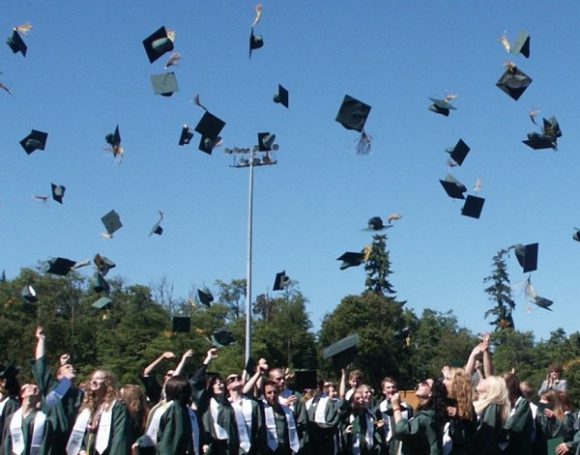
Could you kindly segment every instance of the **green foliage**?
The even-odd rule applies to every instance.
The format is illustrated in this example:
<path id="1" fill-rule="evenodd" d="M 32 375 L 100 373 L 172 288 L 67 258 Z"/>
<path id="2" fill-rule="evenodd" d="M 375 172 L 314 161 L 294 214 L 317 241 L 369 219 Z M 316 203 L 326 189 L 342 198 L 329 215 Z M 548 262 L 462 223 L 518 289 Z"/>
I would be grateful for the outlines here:
<path id="1" fill-rule="evenodd" d="M 495 331 L 506 329 L 513 329 L 515 326 L 513 319 L 513 312 L 516 306 L 514 301 L 505 259 L 505 255 L 509 252 L 509 249 L 501 249 L 493 258 L 493 267 L 492 274 L 484 279 L 484 283 L 489 283 L 489 285 L 485 290 L 489 297 L 489 300 L 495 303 L 493 307 L 485 312 L 485 318 L 492 315 L 494 318 L 490 324 L 495 327 Z"/>
<path id="2" fill-rule="evenodd" d="M 387 238 L 386 234 L 379 235 L 377 234 L 373 236 L 373 241 L 370 247 L 370 252 L 365 263 L 365 269 L 367 276 L 365 283 L 366 290 L 372 292 L 382 295 L 386 294 L 393 296 L 395 292 L 394 288 L 389 281 L 389 275 L 391 274 L 389 254 L 386 247 L 386 242 Z"/>

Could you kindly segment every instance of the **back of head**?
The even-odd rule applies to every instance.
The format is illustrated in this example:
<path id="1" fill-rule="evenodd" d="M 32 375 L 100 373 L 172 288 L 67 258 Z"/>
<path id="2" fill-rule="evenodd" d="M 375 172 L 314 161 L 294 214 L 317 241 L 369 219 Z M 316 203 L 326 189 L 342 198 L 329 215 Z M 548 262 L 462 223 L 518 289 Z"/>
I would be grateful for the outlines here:
<path id="1" fill-rule="evenodd" d="M 167 401 L 176 401 L 183 405 L 187 405 L 191 402 L 192 394 L 192 388 L 190 384 L 185 377 L 179 375 L 177 376 L 172 376 L 165 384 L 165 392 Z"/>
<path id="2" fill-rule="evenodd" d="M 503 375 L 506 385 L 508 391 L 509 399 L 513 407 L 518 398 L 522 396 L 519 379 L 516 374 L 512 373 L 508 373 Z"/>

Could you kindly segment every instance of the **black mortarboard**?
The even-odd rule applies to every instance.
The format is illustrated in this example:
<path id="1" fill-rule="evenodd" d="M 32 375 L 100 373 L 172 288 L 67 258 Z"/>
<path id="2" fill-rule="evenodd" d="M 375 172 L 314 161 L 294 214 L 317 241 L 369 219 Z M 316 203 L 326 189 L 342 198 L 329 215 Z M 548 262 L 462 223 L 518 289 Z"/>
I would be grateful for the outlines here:
<path id="1" fill-rule="evenodd" d="M 357 131 L 362 132 L 371 109 L 371 106 L 364 103 L 346 94 L 340 107 L 335 120 L 341 124 L 344 128 Z"/>
<path id="2" fill-rule="evenodd" d="M 353 267 L 361 265 L 364 261 L 365 253 L 357 252 L 346 252 L 340 256 L 340 257 L 336 259 L 342 261 L 340 268 L 340 270 L 345 270 L 346 268 Z"/>
<path id="3" fill-rule="evenodd" d="M 264 43 L 263 41 L 263 37 L 260 35 L 256 35 L 255 36 L 254 31 L 252 27 L 251 32 L 249 44 L 249 56 L 251 59 L 252 52 L 253 50 L 258 49 L 262 47 Z"/>
<path id="4" fill-rule="evenodd" d="M 463 193 L 467 191 L 465 185 L 460 182 L 451 175 L 447 175 L 445 180 L 439 180 L 444 189 L 449 197 L 459 199 L 466 199 Z"/>
<path id="5" fill-rule="evenodd" d="M 317 370 L 296 370 L 294 376 L 294 389 L 302 393 L 307 389 L 316 389 L 318 386 Z"/>
<path id="6" fill-rule="evenodd" d="M 451 104 L 448 101 L 440 99 L 430 98 L 432 103 L 429 107 L 430 111 L 446 116 L 450 115 L 450 110 L 456 110 L 456 108 Z"/>
<path id="7" fill-rule="evenodd" d="M 272 151 L 273 147 L 275 146 L 274 142 L 277 136 L 268 132 L 258 133 L 258 150 L 261 152 L 265 152 Z"/>
<path id="8" fill-rule="evenodd" d="M 537 269 L 537 264 L 539 244 L 537 243 L 525 245 L 519 244 L 514 246 L 514 251 L 517 259 L 520 265 L 523 269 L 523 272 L 526 273 L 534 271 Z"/>
<path id="9" fill-rule="evenodd" d="M 374 216 L 368 220 L 368 226 L 366 230 L 373 231 L 379 231 L 383 230 L 387 228 L 384 224 L 383 220 L 379 217 L 378 216 Z"/>
<path id="10" fill-rule="evenodd" d="M 112 304 L 114 302 L 108 297 L 104 296 L 96 300 L 92 305 L 92 307 L 101 310 L 109 308 Z"/>
<path id="11" fill-rule="evenodd" d="M 98 293 L 104 292 L 105 294 L 109 294 L 110 290 L 110 286 L 101 273 L 97 271 L 93 275 L 90 280 L 90 284 L 94 291 Z"/>
<path id="12" fill-rule="evenodd" d="M 203 289 L 205 290 L 198 289 L 198 297 L 200 302 L 204 305 L 208 307 L 210 307 L 212 302 L 214 301 L 214 298 L 212 294 L 208 289 Z"/>
<path id="13" fill-rule="evenodd" d="M 108 144 L 114 149 L 119 147 L 121 143 L 121 138 L 118 124 L 115 129 L 114 133 L 110 133 L 106 135 L 105 139 Z"/>
<path id="14" fill-rule="evenodd" d="M 193 131 L 191 129 L 188 125 L 183 125 L 178 145 L 182 146 L 184 145 L 188 145 L 193 137 L 194 135 Z"/>
<path id="15" fill-rule="evenodd" d="M 553 116 L 548 119 L 543 118 L 543 134 L 548 137 L 552 138 L 555 141 L 562 136 L 562 133 L 558 122 L 556 118 Z"/>
<path id="16" fill-rule="evenodd" d="M 172 322 L 172 329 L 174 333 L 186 333 L 190 332 L 191 328 L 191 318 L 189 317 L 184 317 L 180 316 L 178 317 L 173 317 Z"/>
<path id="17" fill-rule="evenodd" d="M 7 366 L 0 365 L 0 378 L 4 379 L 9 378 L 14 378 L 19 374 L 20 370 L 21 369 L 13 364 L 10 364 Z"/>
<path id="18" fill-rule="evenodd" d="M 231 332 L 226 329 L 221 329 L 213 333 L 211 337 L 211 341 L 214 347 L 222 348 L 228 346 L 236 341 Z"/>
<path id="19" fill-rule="evenodd" d="M 95 265 L 100 273 L 104 276 L 106 276 L 110 269 L 116 267 L 116 264 L 112 261 L 106 257 L 99 254 L 96 254 L 96 255 L 93 260 Z"/>
<path id="20" fill-rule="evenodd" d="M 499 88 L 515 100 L 518 100 L 532 82 L 532 79 L 512 64 L 505 71 L 496 84 Z"/>
<path id="21" fill-rule="evenodd" d="M 280 291 L 284 289 L 288 283 L 290 279 L 286 274 L 285 271 L 283 271 L 276 274 L 273 289 L 273 291 Z"/>
<path id="22" fill-rule="evenodd" d="M 523 141 L 522 142 L 534 150 L 549 149 L 549 148 L 556 149 L 557 145 L 555 140 L 551 137 L 546 136 L 546 135 L 535 132 L 527 134 L 528 139 Z"/>
<path id="23" fill-rule="evenodd" d="M 332 358 L 332 361 L 335 368 L 344 368 L 353 361 L 356 355 L 359 342 L 359 335 L 353 334 L 334 343 L 323 350 L 323 355 L 324 359 Z"/>
<path id="24" fill-rule="evenodd" d="M 451 159 L 460 166 L 461 166 L 466 157 L 470 150 L 470 147 L 460 138 L 456 145 L 452 148 L 446 150 L 450 155 Z"/>
<path id="25" fill-rule="evenodd" d="M 52 196 L 55 201 L 58 202 L 62 204 L 62 199 L 63 199 L 66 188 L 64 186 L 51 183 L 52 192 Z"/>
<path id="26" fill-rule="evenodd" d="M 49 273 L 62 276 L 66 276 L 74 266 L 77 262 L 61 257 L 57 257 L 59 258 L 49 260 L 49 267 L 46 273 Z"/>
<path id="27" fill-rule="evenodd" d="M 213 140 L 202 135 L 199 143 L 198 150 L 199 150 L 210 155 L 211 155 L 216 144 L 219 139 L 218 137 L 218 140 Z"/>
<path id="28" fill-rule="evenodd" d="M 485 200 L 486 199 L 476 196 L 468 195 L 466 199 L 463 207 L 461 211 L 462 215 L 478 219 L 480 217 Z"/>
<path id="29" fill-rule="evenodd" d="M 30 303 L 34 303 L 39 300 L 38 299 L 37 294 L 34 288 L 30 285 L 26 285 L 22 290 L 21 293 L 21 297 L 26 301 Z"/>
<path id="30" fill-rule="evenodd" d="M 573 235 L 573 240 L 580 242 L 580 229 L 574 227 L 575 231 Z"/>
<path id="31" fill-rule="evenodd" d="M 19 52 L 26 57 L 27 47 L 25 43 L 20 35 L 16 29 L 14 29 L 12 34 L 7 40 L 8 45 L 11 49 L 14 54 Z"/>
<path id="32" fill-rule="evenodd" d="M 151 82 L 153 87 L 154 93 L 160 95 L 168 97 L 179 90 L 176 77 L 174 72 L 168 72 L 151 76 Z"/>
<path id="33" fill-rule="evenodd" d="M 195 128 L 195 131 L 201 134 L 205 138 L 215 141 L 218 137 L 225 124 L 222 120 L 210 113 L 206 111 L 200 120 Z"/>
<path id="34" fill-rule="evenodd" d="M 528 32 L 523 31 L 519 33 L 519 34 L 514 44 L 510 46 L 510 53 L 515 54 L 521 54 L 528 59 L 530 55 L 530 36 Z"/>
<path id="35" fill-rule="evenodd" d="M 281 104 L 287 108 L 289 107 L 289 93 L 287 89 L 280 85 L 278 85 L 278 91 L 276 95 L 274 95 L 273 100 L 276 104 L 277 103 Z"/>
<path id="36" fill-rule="evenodd" d="M 257 364 L 255 360 L 252 356 L 249 356 L 247 361 L 244 367 L 244 371 L 245 371 L 249 374 L 247 375 L 253 376 L 256 370 Z"/>
<path id="37" fill-rule="evenodd" d="M 150 63 L 152 63 L 166 53 L 174 49 L 173 41 L 165 27 L 161 27 L 142 42 L 144 46 Z"/>
<path id="38" fill-rule="evenodd" d="M 553 311 L 549 308 L 553 303 L 553 301 L 544 297 L 536 296 L 533 301 L 533 303 L 534 303 L 540 307 L 550 311 Z"/>
<path id="39" fill-rule="evenodd" d="M 20 144 L 26 152 L 28 154 L 30 154 L 37 150 L 44 150 L 45 148 L 48 135 L 47 133 L 32 129 L 30 134 L 20 141 Z"/>
<path id="40" fill-rule="evenodd" d="M 115 210 L 112 210 L 101 218 L 102 223 L 103 223 L 108 234 L 111 235 L 123 226 L 121 222 L 120 217 Z"/>
<path id="41" fill-rule="evenodd" d="M 159 211 L 160 217 L 158 221 L 153 225 L 150 231 L 149 236 L 150 236 L 154 234 L 158 235 L 162 235 L 163 231 L 163 227 L 161 225 L 162 222 L 164 217 L 163 212 Z"/>

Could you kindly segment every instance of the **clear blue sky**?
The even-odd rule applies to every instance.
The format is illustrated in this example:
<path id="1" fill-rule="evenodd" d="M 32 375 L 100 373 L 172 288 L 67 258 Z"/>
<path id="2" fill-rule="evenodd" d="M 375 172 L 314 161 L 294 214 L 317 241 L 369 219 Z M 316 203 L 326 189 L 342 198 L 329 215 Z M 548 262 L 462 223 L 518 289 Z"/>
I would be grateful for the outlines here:
<path id="1" fill-rule="evenodd" d="M 542 2 L 412 1 L 265 1 L 262 21 L 255 27 L 266 43 L 248 60 L 248 43 L 255 1 L 122 1 L 79 2 L 11 0 L 3 7 L 0 29 L 7 38 L 15 25 L 30 22 L 34 29 L 25 39 L 29 48 L 26 58 L 0 46 L 0 79 L 14 94 L 0 93 L 1 125 L 0 266 L 12 279 L 22 268 L 56 255 L 82 261 L 100 252 L 118 263 L 114 272 L 133 284 L 152 284 L 165 277 L 174 284 L 175 297 L 186 297 L 195 287 L 245 277 L 248 171 L 232 168 L 223 147 L 251 147 L 262 130 L 278 135 L 278 165 L 256 169 L 254 233 L 254 295 L 271 289 L 275 273 L 284 268 L 309 300 L 307 308 L 315 327 L 347 295 L 363 291 L 364 268 L 340 270 L 336 258 L 346 250 L 358 251 L 371 241 L 371 234 L 362 231 L 370 217 L 399 212 L 404 217 L 387 235 L 397 297 L 420 315 L 423 308 L 454 312 L 460 323 L 479 333 L 489 327 L 482 315 L 489 306 L 482 279 L 490 273 L 492 257 L 499 249 L 517 243 L 540 242 L 539 265 L 531 278 L 540 294 L 554 300 L 553 312 L 525 310 L 531 305 L 518 295 L 515 322 L 518 329 L 531 330 L 541 339 L 560 326 L 569 333 L 577 329 L 576 306 L 580 292 L 580 245 L 571 239 L 574 226 L 580 227 L 578 131 L 580 6 L 576 1 Z M 470 188 L 480 176 L 486 201 L 480 220 L 460 216 L 461 202 L 448 199 L 438 181 L 448 173 L 445 149 L 462 137 L 472 149 L 463 165 L 450 171 Z M 176 31 L 175 49 L 183 58 L 175 70 L 181 91 L 168 98 L 153 95 L 149 77 L 162 72 L 167 56 L 150 65 L 141 41 L 162 25 Z M 196 92 L 210 111 L 228 123 L 223 131 L 224 145 L 210 156 L 197 150 L 198 134 L 187 147 L 177 145 L 182 124 L 196 125 L 203 112 L 191 103 Z M 371 155 L 355 155 L 356 132 L 343 129 L 334 119 L 345 93 L 373 106 L 365 130 L 374 137 Z M 558 151 L 533 151 L 520 142 L 535 129 L 527 115 L 534 106 L 542 117 L 557 116 L 563 131 Z M 494 86 L 510 58 L 534 81 L 517 103 Z M 512 41 L 522 29 L 531 33 L 531 59 L 506 54 L 497 39 L 505 32 Z M 18 142 L 33 129 L 49 132 L 47 148 L 27 157 Z M 119 166 L 105 150 L 104 137 L 119 124 L 126 156 Z M 101 216 L 115 208 L 125 225 L 112 240 L 101 239 Z M 428 111 L 429 97 L 440 97 L 457 93 L 456 110 L 447 118 Z M 51 182 L 67 186 L 63 205 L 34 201 L 32 195 L 49 194 Z M 279 83 L 290 90 L 290 110 L 271 101 Z M 165 212 L 164 235 L 147 237 L 160 209 Z M 512 283 L 526 279 L 513 256 L 508 263 Z"/>

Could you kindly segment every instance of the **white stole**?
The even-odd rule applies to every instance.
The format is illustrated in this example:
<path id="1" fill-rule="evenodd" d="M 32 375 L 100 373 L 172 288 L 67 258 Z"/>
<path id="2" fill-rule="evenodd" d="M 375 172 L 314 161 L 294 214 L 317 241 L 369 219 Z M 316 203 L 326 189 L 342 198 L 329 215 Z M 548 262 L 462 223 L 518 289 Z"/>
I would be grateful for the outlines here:
<path id="1" fill-rule="evenodd" d="M 265 420 L 267 430 L 268 446 L 271 450 L 275 451 L 278 446 L 278 439 L 273 408 L 268 403 L 264 402 Z M 300 448 L 300 444 L 297 432 L 295 420 L 292 411 L 287 406 L 281 405 L 281 407 L 285 415 L 287 424 L 291 450 L 296 454 Z"/>
<path id="2" fill-rule="evenodd" d="M 329 401 L 329 397 L 328 396 L 324 396 L 319 399 L 315 410 L 314 421 L 317 423 L 321 424 L 325 424 L 326 422 L 325 414 L 328 401 Z"/>
<path id="3" fill-rule="evenodd" d="M 158 406 L 154 407 L 152 410 L 152 414 L 143 439 L 142 440 L 142 446 L 149 447 L 157 445 L 157 436 L 162 415 L 165 413 L 171 403 L 164 402 L 160 402 Z"/>
<path id="4" fill-rule="evenodd" d="M 374 423 L 372 418 L 366 410 L 363 413 L 366 420 L 366 427 L 365 440 L 368 448 L 370 449 L 373 447 L 374 431 Z M 360 436 L 358 433 L 353 433 L 353 437 L 352 452 L 355 455 L 359 455 L 361 452 L 360 443 L 361 445 Z M 355 420 L 355 415 L 351 415 L 349 419 L 351 423 Z"/>
<path id="5" fill-rule="evenodd" d="M 77 455 L 80 451 L 85 432 L 90 419 L 90 411 L 88 408 L 84 408 L 77 417 L 66 447 L 66 451 L 67 455 Z"/>
<path id="6" fill-rule="evenodd" d="M 215 398 L 211 398 L 210 403 L 210 411 L 212 422 L 213 429 L 216 437 L 219 440 L 228 440 L 228 433 L 218 422 L 219 407 L 221 406 Z"/>
<path id="7" fill-rule="evenodd" d="M 249 452 L 251 447 L 250 436 L 252 425 L 252 405 L 251 400 L 242 397 L 238 402 L 233 401 L 231 402 L 235 413 L 236 424 L 237 424 L 240 446 L 245 452 Z"/>
<path id="8" fill-rule="evenodd" d="M 116 403 L 116 400 L 114 400 L 107 409 L 106 411 L 102 412 L 99 422 L 96 439 L 95 448 L 98 453 L 103 453 L 107 448 L 109 444 L 110 432 L 111 432 L 112 414 L 113 408 Z"/>
<path id="9" fill-rule="evenodd" d="M 443 429 L 442 450 L 442 454 L 445 455 L 449 455 L 451 452 L 453 448 L 453 441 L 449 433 L 450 427 L 450 422 L 446 422 Z"/>
<path id="10" fill-rule="evenodd" d="M 3 412 L 3 410 L 8 399 L 8 396 L 4 397 L 0 402 L 0 416 Z"/>
<path id="11" fill-rule="evenodd" d="M 25 451 L 25 445 L 22 428 L 23 420 L 22 410 L 20 407 L 13 415 L 9 425 L 10 434 L 12 446 L 12 452 L 19 455 Z M 37 411 L 34 420 L 30 454 L 32 455 L 39 454 L 40 452 L 45 430 L 46 415 L 42 411 Z"/>

